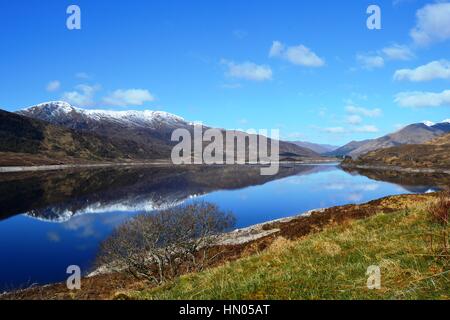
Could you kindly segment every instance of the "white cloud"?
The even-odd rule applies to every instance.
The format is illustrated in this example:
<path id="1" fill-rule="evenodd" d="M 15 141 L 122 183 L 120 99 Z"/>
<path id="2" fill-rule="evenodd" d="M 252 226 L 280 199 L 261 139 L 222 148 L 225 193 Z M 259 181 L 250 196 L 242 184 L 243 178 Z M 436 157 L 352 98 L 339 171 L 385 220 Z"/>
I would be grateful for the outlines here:
<path id="1" fill-rule="evenodd" d="M 429 45 L 434 42 L 441 42 L 450 39 L 450 3 L 446 2 L 438 2 L 440 3 L 429 4 L 417 11 L 416 16 L 417 17 L 416 26 L 411 30 L 410 34 L 416 44 L 423 46 Z"/>
<path id="2" fill-rule="evenodd" d="M 425 81 L 429 81 L 435 79 L 450 79 L 450 62 L 446 60 L 442 60 L 440 61 L 433 61 L 425 65 L 420 66 L 415 69 L 401 69 L 396 71 L 394 75 L 394 80 L 407 80 L 415 82 Z"/>
<path id="3" fill-rule="evenodd" d="M 379 132 L 379 130 L 376 126 L 372 125 L 363 125 L 365 126 L 358 127 L 354 129 L 354 132 L 361 133 L 375 133 Z"/>
<path id="4" fill-rule="evenodd" d="M 415 57 L 414 53 L 412 51 L 408 46 L 396 44 L 392 44 L 392 45 L 385 47 L 380 50 L 373 51 L 366 53 L 360 53 L 356 55 L 356 60 L 359 65 L 364 69 L 368 70 L 372 70 L 377 68 L 381 68 L 385 66 L 386 61 L 401 60 L 405 61 L 410 60 Z"/>
<path id="5" fill-rule="evenodd" d="M 331 127 L 320 129 L 330 134 L 341 134 L 362 133 L 375 133 L 379 132 L 379 130 L 376 126 L 372 125 L 366 125 L 362 126 L 359 126 L 351 128 L 337 127 Z"/>
<path id="6" fill-rule="evenodd" d="M 283 44 L 281 42 L 277 41 L 273 41 L 273 42 L 272 46 L 269 52 L 269 57 L 277 57 L 281 56 L 284 50 L 285 49 Z"/>
<path id="7" fill-rule="evenodd" d="M 412 53 L 411 49 L 406 46 L 395 44 L 388 47 L 386 47 L 381 50 L 384 55 L 385 55 L 387 59 L 394 60 L 409 60 L 413 58 L 414 56 L 413 51 Z"/>
<path id="8" fill-rule="evenodd" d="M 398 93 L 395 97 L 395 102 L 399 105 L 405 107 L 411 107 L 416 108 L 429 107 L 450 106 L 450 90 L 446 90 L 440 93 L 430 92 L 423 92 L 419 91 L 409 92 L 404 92 Z"/>
<path id="9" fill-rule="evenodd" d="M 272 79 L 272 71 L 270 67 L 266 65 L 258 65 L 252 62 L 246 62 L 238 64 L 232 61 L 222 60 L 222 64 L 225 64 L 228 68 L 226 75 L 230 77 L 237 78 L 254 81 L 263 81 Z"/>
<path id="10" fill-rule="evenodd" d="M 378 108 L 373 109 L 369 109 L 361 107 L 351 105 L 346 107 L 346 111 L 351 114 L 364 116 L 369 117 L 377 117 L 382 115 L 382 110 Z"/>
<path id="11" fill-rule="evenodd" d="M 345 128 L 341 127 L 329 127 L 324 129 L 327 133 L 338 134 L 346 133 L 348 131 Z"/>
<path id="12" fill-rule="evenodd" d="M 94 103 L 94 95 L 101 87 L 97 85 L 93 86 L 82 84 L 75 87 L 76 91 L 66 92 L 62 94 L 62 100 L 66 101 L 71 104 L 77 106 L 81 107 L 92 106 Z"/>
<path id="13" fill-rule="evenodd" d="M 61 85 L 60 81 L 56 80 L 52 81 L 51 81 L 47 84 L 46 89 L 48 92 L 52 92 L 56 91 L 60 89 Z"/>
<path id="14" fill-rule="evenodd" d="M 310 67 L 321 67 L 325 65 L 325 61 L 310 49 L 303 45 L 292 46 L 290 47 L 285 47 L 282 43 L 278 41 L 274 41 L 271 48 L 269 52 L 269 57 L 276 57 L 281 58 L 288 61 L 293 64 L 298 65 Z"/>
<path id="15" fill-rule="evenodd" d="M 155 100 L 154 96 L 147 90 L 143 89 L 120 89 L 113 92 L 109 95 L 103 98 L 103 103 L 113 106 L 141 106 L 146 102 L 150 102 Z"/>
<path id="16" fill-rule="evenodd" d="M 351 124 L 352 125 L 356 125 L 361 124 L 363 120 L 361 116 L 357 115 L 351 115 L 347 117 L 347 123 Z"/>
<path id="17" fill-rule="evenodd" d="M 356 57 L 357 62 L 365 69 L 370 70 L 377 68 L 381 68 L 384 67 L 384 58 L 378 55 L 362 54 L 358 54 Z"/>

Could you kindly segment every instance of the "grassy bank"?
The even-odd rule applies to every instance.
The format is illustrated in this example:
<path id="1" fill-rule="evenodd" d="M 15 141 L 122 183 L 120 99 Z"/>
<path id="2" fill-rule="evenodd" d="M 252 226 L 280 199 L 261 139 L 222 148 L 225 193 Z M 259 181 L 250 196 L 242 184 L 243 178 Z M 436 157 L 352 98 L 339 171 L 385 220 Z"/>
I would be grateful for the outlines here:
<path id="1" fill-rule="evenodd" d="M 126 292 L 127 297 L 139 299 L 450 299 L 450 279 L 449 252 L 445 253 L 443 235 L 449 228 L 430 221 L 426 210 L 428 202 L 405 201 L 405 208 L 387 213 L 380 213 L 362 220 L 350 220 L 342 224 L 330 225 L 320 232 L 311 234 L 296 240 L 287 240 L 280 236 L 264 251 L 197 274 L 186 275 L 164 286 L 146 290 Z M 366 271 L 370 265 L 378 265 L 381 270 L 381 290 L 368 290 Z"/>

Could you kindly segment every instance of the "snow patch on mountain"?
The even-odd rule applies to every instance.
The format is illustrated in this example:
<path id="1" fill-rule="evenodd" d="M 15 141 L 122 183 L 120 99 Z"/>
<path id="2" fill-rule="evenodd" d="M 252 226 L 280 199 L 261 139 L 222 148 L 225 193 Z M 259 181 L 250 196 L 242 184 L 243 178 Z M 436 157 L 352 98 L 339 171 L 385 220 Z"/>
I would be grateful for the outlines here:
<path id="1" fill-rule="evenodd" d="M 66 117 L 77 116 L 83 116 L 94 121 L 110 121 L 117 122 L 128 125 L 141 126 L 152 126 L 161 123 L 172 125 L 176 125 L 182 123 L 187 123 L 184 119 L 176 115 L 167 112 L 146 110 L 142 111 L 130 110 L 124 111 L 102 110 L 93 110 L 77 108 L 64 101 L 51 101 L 49 102 L 43 103 L 23 109 L 19 113 L 32 115 L 37 113 L 44 114 L 46 118 Z"/>
<path id="2" fill-rule="evenodd" d="M 424 124 L 429 127 L 431 127 L 435 125 L 437 123 L 435 123 L 431 121 L 423 121 L 423 125 Z"/>

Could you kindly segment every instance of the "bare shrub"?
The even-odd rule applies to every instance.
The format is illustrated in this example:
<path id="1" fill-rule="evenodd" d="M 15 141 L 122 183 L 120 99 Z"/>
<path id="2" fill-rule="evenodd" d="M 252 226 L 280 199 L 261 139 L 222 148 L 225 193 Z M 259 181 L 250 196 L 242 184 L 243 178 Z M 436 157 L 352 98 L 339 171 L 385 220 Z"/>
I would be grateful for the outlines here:
<path id="1" fill-rule="evenodd" d="M 145 213 L 137 216 L 118 227 L 109 238 L 101 244 L 96 264 L 98 266 L 105 266 L 109 269 L 127 271 L 136 277 L 150 280 L 159 284 L 186 272 L 198 271 L 204 268 L 210 261 L 212 257 L 208 256 L 206 249 L 216 243 L 218 234 L 228 230 L 235 225 L 235 219 L 233 215 L 223 212 L 214 204 L 201 202 L 164 210 L 156 213 Z"/>
<path id="2" fill-rule="evenodd" d="M 428 212 L 432 220 L 440 224 L 445 226 L 448 225 L 450 212 L 450 192 L 442 192 L 439 196 L 438 200 L 431 204 L 428 209 Z"/>

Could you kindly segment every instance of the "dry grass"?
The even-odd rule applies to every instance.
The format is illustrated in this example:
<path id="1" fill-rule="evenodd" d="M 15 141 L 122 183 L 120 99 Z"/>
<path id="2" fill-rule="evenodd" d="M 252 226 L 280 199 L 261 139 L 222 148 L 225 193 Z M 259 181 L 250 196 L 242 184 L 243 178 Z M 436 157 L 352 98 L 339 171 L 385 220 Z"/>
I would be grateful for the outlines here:
<path id="1" fill-rule="evenodd" d="M 277 239 L 266 251 L 203 272 L 183 276 L 177 280 L 165 286 L 143 291 L 127 293 L 130 297 L 140 299 L 450 299 L 450 270 L 448 257 L 438 258 L 431 250 L 423 234 L 440 232 L 441 226 L 430 221 L 424 208 L 416 208 L 409 203 L 410 207 L 389 213 L 382 213 L 366 219 L 327 227 L 323 231 L 295 240 Z M 382 286 L 380 290 L 369 290 L 366 285 L 367 281 L 366 270 L 371 265 L 380 266 L 382 277 Z"/>
<path id="2" fill-rule="evenodd" d="M 450 192 L 443 192 L 443 194 L 442 192 L 436 201 L 434 201 L 430 206 L 429 204 L 428 212 L 432 220 L 444 226 L 448 225 L 450 212 Z"/>
<path id="3" fill-rule="evenodd" d="M 317 254 L 322 254 L 324 255 L 333 257 L 340 254 L 342 250 L 341 247 L 337 244 L 332 242 L 324 241 L 314 241 L 313 244 L 314 248 L 317 252 Z"/>
<path id="4" fill-rule="evenodd" d="M 294 246 L 295 244 L 295 242 L 287 239 L 283 237 L 277 237 L 272 243 L 267 250 L 270 252 L 280 252 L 280 251 L 288 249 Z"/>

